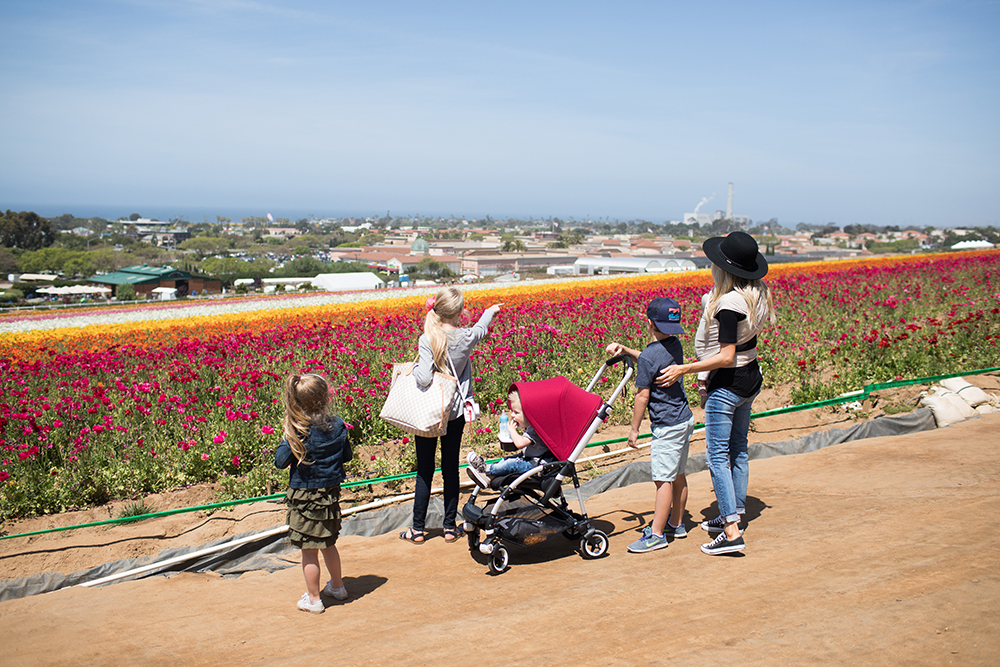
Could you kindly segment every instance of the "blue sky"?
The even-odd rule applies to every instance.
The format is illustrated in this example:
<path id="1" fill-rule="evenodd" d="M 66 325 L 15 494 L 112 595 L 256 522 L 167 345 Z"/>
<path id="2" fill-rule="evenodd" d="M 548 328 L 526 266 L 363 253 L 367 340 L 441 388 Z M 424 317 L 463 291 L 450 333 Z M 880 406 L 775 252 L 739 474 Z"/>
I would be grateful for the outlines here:
<path id="1" fill-rule="evenodd" d="M 999 225 L 995 196 L 1000 182 L 1000 6 L 995 2 L 549 2 L 337 2 L 212 0 L 0 1 L 0 148 L 0 208 L 31 209 L 41 214 L 185 216 L 194 221 L 208 215 L 400 214 L 677 220 L 707 198 L 701 212 L 726 209 L 727 183 L 734 182 L 735 213 L 785 224 Z"/>

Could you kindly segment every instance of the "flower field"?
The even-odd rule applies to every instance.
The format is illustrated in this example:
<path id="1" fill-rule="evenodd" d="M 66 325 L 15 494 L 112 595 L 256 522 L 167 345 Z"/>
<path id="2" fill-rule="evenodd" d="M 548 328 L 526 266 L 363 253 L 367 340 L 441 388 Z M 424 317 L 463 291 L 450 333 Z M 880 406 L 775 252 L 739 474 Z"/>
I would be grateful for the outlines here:
<path id="1" fill-rule="evenodd" d="M 334 390 L 333 407 L 348 423 L 358 457 L 350 469 L 354 480 L 412 469 L 412 449 L 403 435 L 378 419 L 392 364 L 414 358 L 422 323 L 423 297 L 401 297 L 382 301 L 235 313 L 226 316 L 8 334 L 0 338 L 0 519 L 4 520 L 80 507 L 204 481 L 219 481 L 229 496 L 256 496 L 286 483 L 287 471 L 273 470 L 273 454 L 281 431 L 280 386 L 290 371 L 325 374 Z M 874 382 L 1000 366 L 1000 251 L 774 266 L 768 278 L 779 313 L 779 323 L 758 338 L 767 385 L 793 384 L 797 402 L 826 398 Z M 655 296 L 672 296 L 684 307 L 683 325 L 692 335 L 700 315 L 696 305 L 711 283 L 708 271 L 684 274 L 587 280 L 469 292 L 466 301 L 473 319 L 493 302 L 507 303 L 473 356 L 475 388 L 485 418 L 466 429 L 467 444 L 485 447 L 493 442 L 491 431 L 510 382 L 564 375 L 585 383 L 603 359 L 603 346 L 615 339 L 641 349 L 645 344 L 644 306 Z M 625 424 L 630 412 L 630 395 L 619 400 L 613 418 Z M 689 355 L 693 335 L 683 337 Z"/>

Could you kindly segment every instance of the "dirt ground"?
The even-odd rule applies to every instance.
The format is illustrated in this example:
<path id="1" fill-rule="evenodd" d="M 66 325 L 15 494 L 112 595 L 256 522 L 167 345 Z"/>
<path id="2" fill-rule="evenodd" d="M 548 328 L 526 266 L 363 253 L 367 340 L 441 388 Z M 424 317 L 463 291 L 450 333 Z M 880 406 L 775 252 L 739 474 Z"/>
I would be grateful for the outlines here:
<path id="1" fill-rule="evenodd" d="M 586 510 L 612 538 L 608 556 L 592 562 L 581 558 L 573 542 L 558 540 L 531 548 L 511 549 L 512 569 L 498 577 L 490 575 L 484 561 L 461 544 L 446 544 L 438 531 L 421 547 L 402 542 L 392 533 L 376 537 L 345 536 L 339 543 L 350 600 L 331 604 L 324 615 L 302 614 L 294 606 L 304 587 L 298 567 L 225 579 L 213 574 L 177 574 L 95 588 L 76 588 L 0 603 L 0 665 L 103 665 L 466 664 L 481 661 L 530 666 L 563 662 L 592 665 L 812 664 L 995 665 L 1000 647 L 1000 538 L 988 526 L 1000 510 L 1000 414 L 991 414 L 930 432 L 840 444 L 813 453 L 752 461 L 745 553 L 707 557 L 698 548 L 707 536 L 696 523 L 716 513 L 709 474 L 689 476 L 688 538 L 673 541 L 668 549 L 638 556 L 625 550 L 652 515 L 653 483 L 634 484 L 589 499 Z M 124 526 L 106 526 L 0 541 L 0 579 L 50 571 L 71 572 L 93 565 L 281 524 L 283 506 L 258 502 L 226 512 L 181 514 Z M 844 426 L 910 400 L 920 387 L 872 400 L 859 412 L 816 410 L 758 420 L 752 441 L 780 441 L 815 430 Z M 110 507 L 24 521 L 3 527 L 9 534 L 118 516 Z M 198 487 L 148 499 L 157 510 L 211 502 L 212 488 Z M 975 383 L 995 392 L 997 377 L 984 376 Z M 602 439 L 621 435 L 621 427 L 599 434 Z"/>

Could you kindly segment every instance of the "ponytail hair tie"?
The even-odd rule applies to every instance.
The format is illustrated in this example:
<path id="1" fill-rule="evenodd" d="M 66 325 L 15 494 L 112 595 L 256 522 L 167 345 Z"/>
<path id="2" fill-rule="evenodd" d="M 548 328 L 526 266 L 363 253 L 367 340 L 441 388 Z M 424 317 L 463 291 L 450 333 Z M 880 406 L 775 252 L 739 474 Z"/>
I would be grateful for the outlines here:
<path id="1" fill-rule="evenodd" d="M 425 302 L 425 306 L 426 310 L 430 311 L 434 308 L 436 301 L 436 295 L 430 295 Z"/>

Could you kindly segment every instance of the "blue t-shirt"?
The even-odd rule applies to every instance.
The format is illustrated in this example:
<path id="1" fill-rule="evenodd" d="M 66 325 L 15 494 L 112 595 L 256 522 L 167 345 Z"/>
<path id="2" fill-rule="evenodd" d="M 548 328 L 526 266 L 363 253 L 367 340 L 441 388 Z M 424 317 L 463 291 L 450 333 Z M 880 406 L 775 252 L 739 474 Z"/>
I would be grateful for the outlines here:
<path id="1" fill-rule="evenodd" d="M 670 365 L 678 365 L 683 363 L 683 348 L 678 338 L 674 336 L 652 342 L 643 350 L 638 359 L 635 384 L 638 389 L 650 389 L 648 409 L 650 422 L 659 426 L 673 426 L 687 421 L 693 417 L 681 381 L 677 382 L 668 387 L 656 386 L 655 381 L 662 369 Z"/>

